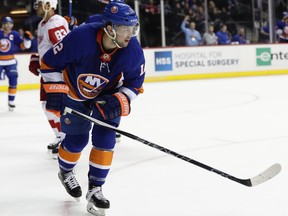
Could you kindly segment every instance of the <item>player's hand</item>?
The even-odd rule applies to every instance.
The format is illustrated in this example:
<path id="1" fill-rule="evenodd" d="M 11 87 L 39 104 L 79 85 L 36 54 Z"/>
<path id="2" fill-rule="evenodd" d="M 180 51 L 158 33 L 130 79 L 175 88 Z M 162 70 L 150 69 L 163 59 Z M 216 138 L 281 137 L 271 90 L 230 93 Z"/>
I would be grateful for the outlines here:
<path id="1" fill-rule="evenodd" d="M 64 83 L 44 83 L 43 86 L 46 93 L 46 110 L 50 112 L 52 112 L 56 115 L 59 116 L 63 113 L 65 106 L 63 102 L 67 96 L 68 90 L 68 86 Z"/>
<path id="2" fill-rule="evenodd" d="M 29 31 L 25 31 L 23 35 L 24 39 L 28 40 L 32 40 L 33 36 L 31 32 Z"/>
<path id="3" fill-rule="evenodd" d="M 32 54 L 30 58 L 29 71 L 35 75 L 38 76 L 40 72 L 39 56 L 38 54 Z"/>
<path id="4" fill-rule="evenodd" d="M 112 95 L 104 95 L 96 99 L 95 103 L 92 108 L 94 111 L 98 111 L 102 115 L 105 120 L 110 120 L 116 118 L 120 116 L 127 116 L 130 112 L 130 102 L 129 98 L 123 93 L 119 92 Z"/>

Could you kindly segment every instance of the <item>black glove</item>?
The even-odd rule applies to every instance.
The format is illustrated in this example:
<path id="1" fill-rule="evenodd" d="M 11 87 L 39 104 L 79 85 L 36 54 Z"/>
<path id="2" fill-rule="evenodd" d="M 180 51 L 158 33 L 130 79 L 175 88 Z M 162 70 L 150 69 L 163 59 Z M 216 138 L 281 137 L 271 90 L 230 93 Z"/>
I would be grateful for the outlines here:
<path id="1" fill-rule="evenodd" d="M 110 120 L 116 118 L 120 116 L 127 116 L 130 112 L 130 102 L 129 98 L 123 93 L 119 92 L 112 95 L 104 95 L 96 99 L 94 105 L 93 103 L 92 108 L 94 111 L 98 111 L 102 115 L 105 120 Z"/>
<path id="2" fill-rule="evenodd" d="M 27 40 L 32 40 L 33 36 L 31 32 L 29 31 L 25 31 L 23 35 L 23 37 Z"/>

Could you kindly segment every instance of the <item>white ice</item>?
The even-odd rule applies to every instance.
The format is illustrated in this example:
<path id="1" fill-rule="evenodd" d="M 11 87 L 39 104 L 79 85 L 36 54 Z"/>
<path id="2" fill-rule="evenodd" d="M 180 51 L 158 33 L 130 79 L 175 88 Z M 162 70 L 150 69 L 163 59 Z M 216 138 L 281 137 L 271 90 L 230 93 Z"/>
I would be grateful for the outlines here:
<path id="1" fill-rule="evenodd" d="M 111 201 L 111 208 L 107 215 L 114 216 L 288 216 L 288 75 L 274 76 L 216 79 L 155 83 L 145 83 L 145 92 L 133 102 L 131 115 L 123 118 L 120 128 L 128 132 L 240 178 L 248 178 L 253 177 L 274 163 L 281 163 L 282 171 L 275 178 L 255 187 L 247 187 L 179 159 L 166 154 L 132 139 L 123 137 L 115 149 L 115 155 L 111 170 L 103 189 L 103 193 Z M 83 196 L 79 202 L 68 195 L 57 177 L 58 165 L 47 152 L 46 145 L 54 139 L 39 102 L 39 91 L 18 91 L 15 112 L 9 112 L 7 105 L 7 92 L 0 93 L 0 216 L 87 216 L 85 195 L 87 191 L 88 158 L 91 142 L 84 150 L 76 169 L 76 176 L 83 189 Z"/>

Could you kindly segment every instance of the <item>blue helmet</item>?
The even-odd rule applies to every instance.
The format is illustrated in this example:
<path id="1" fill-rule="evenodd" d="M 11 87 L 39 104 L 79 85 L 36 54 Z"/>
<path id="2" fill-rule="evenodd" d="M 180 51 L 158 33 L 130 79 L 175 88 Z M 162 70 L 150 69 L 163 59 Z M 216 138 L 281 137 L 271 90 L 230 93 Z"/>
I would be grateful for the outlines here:
<path id="1" fill-rule="evenodd" d="M 2 20 L 2 24 L 4 24 L 8 22 L 12 23 L 13 25 L 13 21 L 11 17 L 6 16 L 6 18 L 5 16 Z"/>
<path id="2" fill-rule="evenodd" d="M 130 6 L 123 2 L 119 1 L 113 1 L 115 2 L 110 2 L 104 9 L 102 15 L 102 21 L 104 25 L 104 27 L 109 23 L 112 25 L 119 25 L 130 26 L 134 26 L 138 24 L 138 17 L 135 12 Z"/>

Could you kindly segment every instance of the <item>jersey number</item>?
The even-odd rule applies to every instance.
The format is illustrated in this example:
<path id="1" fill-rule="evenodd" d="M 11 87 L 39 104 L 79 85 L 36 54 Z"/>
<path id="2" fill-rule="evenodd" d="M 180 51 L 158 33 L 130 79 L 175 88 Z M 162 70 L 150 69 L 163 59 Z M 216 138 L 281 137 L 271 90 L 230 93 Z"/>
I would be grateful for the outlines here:
<path id="1" fill-rule="evenodd" d="M 55 55 L 63 49 L 63 43 L 60 42 L 60 43 L 54 45 L 53 47 L 53 51 L 54 55 Z"/>
<path id="2" fill-rule="evenodd" d="M 55 44 L 59 41 L 63 39 L 67 34 L 67 32 L 64 26 L 61 26 L 51 29 L 48 30 L 49 38 L 52 43 Z"/>

